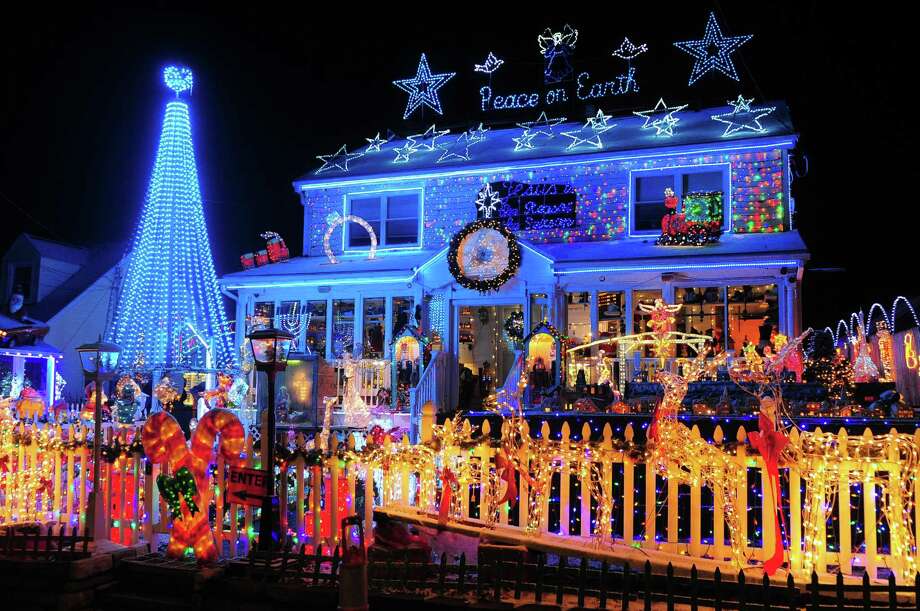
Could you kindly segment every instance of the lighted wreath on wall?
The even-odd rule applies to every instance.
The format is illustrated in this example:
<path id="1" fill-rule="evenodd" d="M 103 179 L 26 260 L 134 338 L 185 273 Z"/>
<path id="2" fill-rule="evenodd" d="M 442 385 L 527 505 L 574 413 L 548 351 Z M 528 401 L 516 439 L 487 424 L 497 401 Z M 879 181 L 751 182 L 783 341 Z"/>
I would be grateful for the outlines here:
<path id="1" fill-rule="evenodd" d="M 497 290 L 517 274 L 521 260 L 521 249 L 516 237 L 499 219 L 479 219 L 468 224 L 452 237 L 448 253 L 448 264 L 452 275 L 461 286 L 483 293 Z"/>
<path id="2" fill-rule="evenodd" d="M 370 237 L 370 247 L 368 257 L 369 260 L 375 259 L 378 242 L 376 234 L 372 226 L 365 220 L 358 216 L 349 214 L 344 216 L 337 216 L 330 220 L 325 234 L 323 240 L 323 245 L 324 251 L 331 264 L 336 264 L 338 261 L 331 248 L 330 241 L 335 228 L 348 222 L 353 222 L 358 224 L 364 228 L 368 233 Z"/>

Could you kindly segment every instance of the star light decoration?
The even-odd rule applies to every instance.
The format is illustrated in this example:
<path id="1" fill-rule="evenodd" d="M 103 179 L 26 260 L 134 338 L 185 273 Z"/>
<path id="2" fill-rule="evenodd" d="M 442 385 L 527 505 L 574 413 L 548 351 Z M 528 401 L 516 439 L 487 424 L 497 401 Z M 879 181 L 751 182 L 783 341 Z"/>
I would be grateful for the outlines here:
<path id="1" fill-rule="evenodd" d="M 562 132 L 562 135 L 573 140 L 568 146 L 567 151 L 582 145 L 587 145 L 599 149 L 604 147 L 601 137 L 602 134 L 612 129 L 617 125 L 608 123 L 612 116 L 604 114 L 602 110 L 598 110 L 597 114 L 593 117 L 589 117 L 584 125 L 579 129 L 566 132 Z"/>
<path id="2" fill-rule="evenodd" d="M 499 194 L 491 188 L 491 184 L 486 183 L 486 186 L 479 191 L 476 201 L 477 211 L 482 218 L 492 218 L 492 215 L 496 212 L 501 201 Z"/>
<path id="3" fill-rule="evenodd" d="M 634 111 L 634 115 L 644 118 L 645 122 L 640 129 L 656 129 L 656 136 L 664 135 L 669 137 L 673 135 L 673 127 L 681 120 L 673 115 L 685 109 L 688 105 L 668 106 L 661 97 L 653 109 L 642 111 Z"/>
<path id="4" fill-rule="evenodd" d="M 520 137 L 511 139 L 515 142 L 515 151 L 534 148 L 533 140 L 540 135 L 552 139 L 555 135 L 555 128 L 566 121 L 565 117 L 554 118 L 550 119 L 545 111 L 542 111 L 537 120 L 529 122 L 517 123 L 517 126 L 522 128 L 523 132 Z"/>
<path id="5" fill-rule="evenodd" d="M 374 152 L 381 152 L 381 146 L 389 142 L 390 138 L 381 138 L 380 133 L 378 131 L 374 138 L 365 138 L 368 143 L 368 145 L 363 153 L 368 154 Z"/>
<path id="6" fill-rule="evenodd" d="M 751 108 L 754 98 L 746 99 L 740 93 L 736 100 L 727 102 L 733 109 L 729 112 L 710 116 L 712 120 L 727 124 L 722 136 L 726 137 L 743 130 L 755 133 L 763 133 L 768 130 L 760 124 L 760 119 L 775 111 L 775 107 L 767 107 Z"/>
<path id="7" fill-rule="evenodd" d="M 676 47 L 692 56 L 695 60 L 688 85 L 692 85 L 701 77 L 712 70 L 717 70 L 735 81 L 739 79 L 730 55 L 742 45 L 751 39 L 753 35 L 724 36 L 718 24 L 714 11 L 710 13 L 703 39 L 678 42 L 673 43 Z"/>
<path id="8" fill-rule="evenodd" d="M 343 144 L 337 152 L 333 154 L 316 156 L 324 163 L 314 174 L 318 174 L 331 169 L 336 168 L 344 172 L 349 172 L 348 164 L 351 160 L 362 157 L 365 153 L 358 152 L 352 153 L 348 153 L 347 146 Z"/>
<path id="9" fill-rule="evenodd" d="M 499 69 L 503 65 L 504 61 L 496 56 L 490 50 L 483 64 L 474 64 L 474 72 L 484 73 L 490 75 Z"/>
<path id="10" fill-rule="evenodd" d="M 648 50 L 646 44 L 635 45 L 630 41 L 628 37 L 625 36 L 619 47 L 612 52 L 612 55 L 618 58 L 629 62 Z"/>
<path id="11" fill-rule="evenodd" d="M 433 151 L 437 149 L 437 139 L 445 135 L 449 134 L 449 130 L 437 130 L 436 125 L 432 124 L 424 133 L 411 135 L 406 138 L 411 142 L 412 146 L 418 150 Z"/>
<path id="12" fill-rule="evenodd" d="M 393 80 L 394 85 L 408 93 L 409 96 L 403 118 L 406 119 L 421 106 L 427 106 L 439 114 L 443 114 L 439 97 L 437 91 L 450 79 L 455 76 L 455 72 L 433 74 L 429 67 L 426 55 L 422 53 L 415 77 L 407 79 Z"/>
<path id="13" fill-rule="evenodd" d="M 480 142 L 486 140 L 486 134 L 490 129 L 483 126 L 481 121 L 478 126 L 474 128 L 468 129 L 469 139 L 473 142 Z"/>
<path id="14" fill-rule="evenodd" d="M 469 131 L 465 131 L 461 135 L 457 137 L 455 141 L 449 145 L 439 147 L 442 152 L 441 156 L 438 158 L 437 163 L 452 160 L 457 160 L 468 161 L 471 155 L 469 150 L 471 146 L 478 144 L 481 140 L 474 140 Z"/>

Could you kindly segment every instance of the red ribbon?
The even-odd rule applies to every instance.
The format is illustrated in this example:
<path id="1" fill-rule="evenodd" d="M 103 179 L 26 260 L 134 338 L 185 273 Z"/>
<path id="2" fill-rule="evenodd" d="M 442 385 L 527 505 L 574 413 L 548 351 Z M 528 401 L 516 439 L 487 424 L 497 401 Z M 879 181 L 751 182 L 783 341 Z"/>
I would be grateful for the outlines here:
<path id="1" fill-rule="evenodd" d="M 518 491 L 516 481 L 514 475 L 516 469 L 512 461 L 508 459 L 504 452 L 501 452 L 496 455 L 496 470 L 501 472 L 499 477 L 507 483 L 507 487 L 504 496 L 496 503 L 500 505 L 506 502 L 510 503 L 509 508 L 513 508 L 517 504 L 518 498 Z"/>
<path id="2" fill-rule="evenodd" d="M 773 555 L 764 562 L 764 572 L 771 577 L 783 563 L 783 545 L 779 517 L 780 509 L 778 501 L 781 497 L 781 491 L 779 481 L 778 460 L 789 439 L 783 432 L 775 430 L 774 424 L 770 418 L 761 413 L 759 417 L 759 424 L 760 432 L 754 431 L 749 434 L 751 446 L 759 451 L 765 463 L 773 491 L 769 498 L 764 494 L 764 503 L 769 503 L 772 508 L 774 523 L 775 542 Z"/>
<path id="3" fill-rule="evenodd" d="M 446 525 L 448 521 L 452 496 L 452 484 L 458 484 L 457 478 L 449 468 L 445 467 L 441 472 L 442 492 L 439 508 L 439 515 L 438 520 L 440 525 Z"/>

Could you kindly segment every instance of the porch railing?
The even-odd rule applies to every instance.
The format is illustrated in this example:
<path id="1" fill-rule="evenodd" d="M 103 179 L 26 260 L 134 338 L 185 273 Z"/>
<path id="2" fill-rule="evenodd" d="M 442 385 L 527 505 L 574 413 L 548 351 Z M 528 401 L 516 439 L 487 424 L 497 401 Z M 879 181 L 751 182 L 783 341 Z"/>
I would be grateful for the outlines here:
<path id="1" fill-rule="evenodd" d="M 434 404 L 437 412 L 446 409 L 444 394 L 447 384 L 446 352 L 441 351 L 434 351 L 428 364 L 422 373 L 416 386 L 409 391 L 410 399 L 410 440 L 417 443 L 419 436 L 419 426 L 422 406 L 429 402 Z"/>

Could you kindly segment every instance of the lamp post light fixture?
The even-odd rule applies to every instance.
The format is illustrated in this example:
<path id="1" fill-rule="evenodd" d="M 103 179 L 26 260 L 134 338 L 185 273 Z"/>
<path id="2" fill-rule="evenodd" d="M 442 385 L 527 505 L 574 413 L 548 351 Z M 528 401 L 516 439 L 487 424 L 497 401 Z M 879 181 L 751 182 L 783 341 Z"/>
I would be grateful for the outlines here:
<path id="1" fill-rule="evenodd" d="M 289 353 L 294 339 L 293 334 L 274 328 L 265 328 L 250 332 L 249 337 L 256 370 L 266 372 L 268 384 L 267 416 L 262 435 L 262 446 L 263 468 L 265 472 L 266 490 L 262 500 L 259 534 L 259 549 L 263 551 L 271 550 L 275 528 L 274 511 L 275 496 L 274 491 L 275 401 L 275 378 L 277 373 L 285 370 Z"/>
<path id="2" fill-rule="evenodd" d="M 108 539 L 100 480 L 102 453 L 102 398 L 101 381 L 113 378 L 118 368 L 121 349 L 118 345 L 102 341 L 101 336 L 97 342 L 81 345 L 76 349 L 80 356 L 84 377 L 92 377 L 95 389 L 93 461 L 92 484 L 92 501 L 89 506 L 90 515 L 88 521 L 92 526 L 93 539 L 97 542 Z"/>

